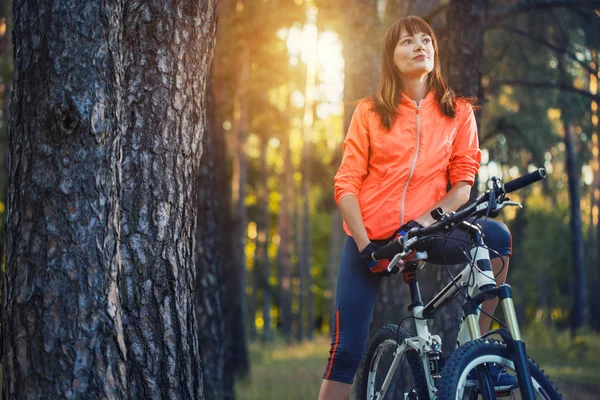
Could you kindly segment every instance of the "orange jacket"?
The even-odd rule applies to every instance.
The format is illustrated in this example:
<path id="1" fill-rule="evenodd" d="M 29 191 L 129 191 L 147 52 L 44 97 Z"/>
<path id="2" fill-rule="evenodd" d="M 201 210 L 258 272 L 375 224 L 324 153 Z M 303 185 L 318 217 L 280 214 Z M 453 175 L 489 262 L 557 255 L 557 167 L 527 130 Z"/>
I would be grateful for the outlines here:
<path id="1" fill-rule="evenodd" d="M 433 92 L 429 92 L 419 105 L 403 94 L 398 107 L 399 114 L 390 131 L 381 126 L 378 115 L 371 111 L 372 101 L 363 101 L 358 105 L 353 115 L 343 147 L 343 159 L 334 179 L 335 202 L 339 204 L 340 199 L 349 194 L 357 195 L 368 237 L 372 240 L 389 238 L 404 222 L 417 218 L 426 212 L 445 195 L 448 181 L 453 185 L 458 182 L 465 181 L 472 185 L 479 168 L 481 157 L 478 141 L 476 122 L 472 108 L 467 102 L 458 99 L 456 118 L 444 116 L 438 105 Z M 344 230 L 351 235 L 347 226 L 344 222 Z"/>

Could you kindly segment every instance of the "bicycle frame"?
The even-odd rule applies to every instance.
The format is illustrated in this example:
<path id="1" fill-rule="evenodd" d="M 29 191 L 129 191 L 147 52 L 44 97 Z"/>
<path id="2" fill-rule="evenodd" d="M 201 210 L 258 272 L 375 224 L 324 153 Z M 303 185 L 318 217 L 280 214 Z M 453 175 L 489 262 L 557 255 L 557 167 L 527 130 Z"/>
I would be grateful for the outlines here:
<path id="1" fill-rule="evenodd" d="M 480 304 L 489 299 L 498 297 L 507 322 L 509 333 L 503 330 L 493 332 L 501 335 L 513 355 L 515 367 L 523 399 L 535 399 L 527 362 L 524 342 L 522 341 L 514 306 L 510 286 L 505 284 L 497 287 L 492 269 L 488 250 L 484 245 L 480 228 L 476 225 L 464 221 L 456 228 L 465 230 L 478 245 L 470 250 L 471 262 L 424 307 L 416 276 L 416 270 L 419 266 L 419 262 L 412 261 L 402 272 L 405 281 L 409 286 L 412 303 L 407 307 L 413 313 L 417 336 L 404 340 L 395 350 L 394 359 L 381 388 L 375 395 L 375 400 L 383 399 L 404 352 L 414 349 L 421 358 L 427 381 L 430 398 L 435 399 L 437 390 L 431 373 L 428 355 L 436 346 L 441 347 L 442 342 L 438 335 L 431 335 L 428 328 L 427 321 L 441 311 L 455 297 L 467 288 L 467 299 L 463 306 L 463 316 L 458 338 L 459 345 L 481 337 L 478 320 Z M 479 379 L 489 379 L 489 374 L 477 373 Z M 484 386 L 491 388 L 488 382 L 481 382 Z"/>

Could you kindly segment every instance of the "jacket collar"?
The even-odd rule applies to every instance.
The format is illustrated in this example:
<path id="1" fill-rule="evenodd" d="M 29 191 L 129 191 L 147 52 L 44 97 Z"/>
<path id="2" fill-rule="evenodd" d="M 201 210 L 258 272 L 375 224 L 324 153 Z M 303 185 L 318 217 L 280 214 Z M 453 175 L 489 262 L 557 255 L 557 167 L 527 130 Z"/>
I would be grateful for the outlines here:
<path id="1" fill-rule="evenodd" d="M 420 107 L 421 108 L 422 108 L 426 107 L 435 102 L 435 95 L 433 90 L 430 90 L 425 97 L 421 100 Z M 402 92 L 401 91 L 400 103 L 401 105 L 410 106 L 416 106 L 417 102 L 411 99 Z"/>

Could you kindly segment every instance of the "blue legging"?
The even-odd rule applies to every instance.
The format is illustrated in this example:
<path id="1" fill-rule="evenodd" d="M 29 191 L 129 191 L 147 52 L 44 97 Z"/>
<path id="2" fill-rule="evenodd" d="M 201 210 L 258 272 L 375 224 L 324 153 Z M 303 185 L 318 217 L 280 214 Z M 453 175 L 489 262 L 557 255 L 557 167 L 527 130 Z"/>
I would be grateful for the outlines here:
<path id="1" fill-rule="evenodd" d="M 347 237 L 344 245 L 338 270 L 336 294 L 336 311 L 333 323 L 333 332 L 329 358 L 324 378 L 330 380 L 351 384 L 362 357 L 366 345 L 367 337 L 381 277 L 372 274 L 367 268 L 360 257 L 360 253 L 352 237 Z M 435 264 L 457 264 L 466 262 L 464 251 L 470 249 L 462 243 L 468 240 L 467 234 L 461 231 L 455 230 L 448 237 L 453 240 L 435 239 L 430 242 L 427 249 L 428 255 L 428 262 Z M 503 223 L 491 219 L 485 220 L 476 220 L 483 228 L 484 240 L 490 251 L 490 257 L 494 258 L 511 254 L 511 234 Z"/>

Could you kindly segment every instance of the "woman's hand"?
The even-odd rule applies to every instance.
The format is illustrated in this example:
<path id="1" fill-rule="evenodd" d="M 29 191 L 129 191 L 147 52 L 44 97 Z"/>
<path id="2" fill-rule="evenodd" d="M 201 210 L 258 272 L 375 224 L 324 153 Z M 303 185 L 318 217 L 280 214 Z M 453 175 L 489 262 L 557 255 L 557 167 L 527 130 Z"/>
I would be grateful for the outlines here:
<path id="1" fill-rule="evenodd" d="M 383 246 L 374 243 L 370 241 L 367 246 L 361 251 L 360 255 L 366 267 L 373 273 L 378 273 L 387 270 L 390 261 L 386 259 L 379 260 L 375 260 L 372 255 L 376 251 Z"/>
<path id="2" fill-rule="evenodd" d="M 359 251 L 363 251 L 369 244 L 370 240 L 363 222 L 359 203 L 357 197 L 353 194 L 349 194 L 341 199 L 339 202 L 339 206 L 343 218 L 351 233 L 352 238 L 354 239 Z"/>

